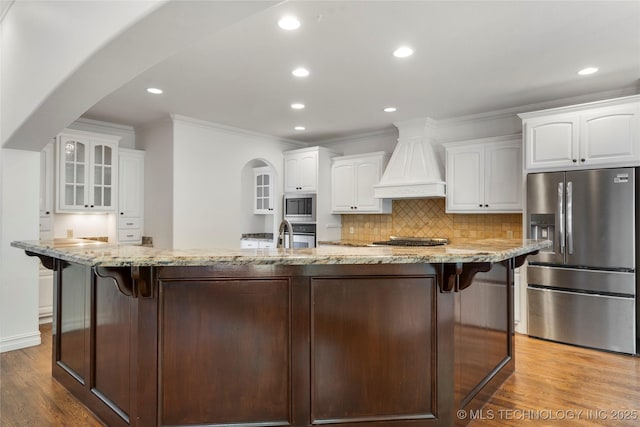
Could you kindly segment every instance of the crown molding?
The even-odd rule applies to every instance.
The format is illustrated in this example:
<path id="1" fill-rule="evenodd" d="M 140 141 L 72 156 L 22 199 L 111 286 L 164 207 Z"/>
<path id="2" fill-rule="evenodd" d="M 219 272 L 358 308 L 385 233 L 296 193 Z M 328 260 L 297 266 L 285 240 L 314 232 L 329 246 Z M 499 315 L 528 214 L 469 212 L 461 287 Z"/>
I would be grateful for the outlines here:
<path id="1" fill-rule="evenodd" d="M 310 147 L 310 144 L 294 140 L 284 138 L 276 137 L 266 134 L 217 123 L 176 114 L 171 114 L 170 117 L 173 122 L 180 122 L 189 124 L 204 128 L 212 129 L 235 135 L 248 136 L 255 138 L 265 139 L 273 142 L 282 143 L 300 148 Z"/>

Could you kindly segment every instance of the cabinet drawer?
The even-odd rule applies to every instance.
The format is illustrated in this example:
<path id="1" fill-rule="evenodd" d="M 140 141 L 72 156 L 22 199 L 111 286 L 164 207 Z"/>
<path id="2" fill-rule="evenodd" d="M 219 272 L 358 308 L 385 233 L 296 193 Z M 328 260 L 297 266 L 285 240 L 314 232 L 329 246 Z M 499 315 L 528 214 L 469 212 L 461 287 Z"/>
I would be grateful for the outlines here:
<path id="1" fill-rule="evenodd" d="M 141 218 L 118 218 L 118 228 L 121 229 L 140 229 L 142 221 Z"/>
<path id="2" fill-rule="evenodd" d="M 249 239 L 241 239 L 240 244 L 241 249 L 259 248 L 259 243 L 257 240 Z"/>
<path id="3" fill-rule="evenodd" d="M 50 216 L 48 217 L 41 216 L 39 220 L 39 231 L 51 231 L 52 229 L 52 219 Z"/>
<path id="4" fill-rule="evenodd" d="M 141 241 L 141 229 L 123 229 L 118 231 L 118 242 L 137 242 Z"/>

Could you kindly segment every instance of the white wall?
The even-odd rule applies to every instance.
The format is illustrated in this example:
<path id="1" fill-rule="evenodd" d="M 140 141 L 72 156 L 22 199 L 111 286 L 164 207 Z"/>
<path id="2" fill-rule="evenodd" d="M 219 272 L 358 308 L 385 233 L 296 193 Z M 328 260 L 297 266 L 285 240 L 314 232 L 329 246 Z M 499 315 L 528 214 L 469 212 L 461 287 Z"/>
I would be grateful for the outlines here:
<path id="1" fill-rule="evenodd" d="M 206 1 L 193 2 L 181 1 L 150 0 L 146 1 L 16 1 L 1 22 L 3 37 L 0 51 L 4 57 L 1 84 L 7 92 L 0 101 L 12 110 L 0 119 L 4 124 L 0 132 L 0 140 L 3 147 L 41 150 L 46 144 L 49 137 L 75 120 L 99 100 L 157 63 L 208 37 L 215 37 L 217 32 L 249 16 L 272 6 L 276 1 L 234 2 Z"/>
<path id="2" fill-rule="evenodd" d="M 280 141 L 275 138 L 182 117 L 174 116 L 174 207 L 173 244 L 175 248 L 190 248 L 219 247 L 237 248 L 243 231 L 239 218 L 242 214 L 242 197 L 252 197 L 252 193 L 247 194 L 242 191 L 242 173 L 245 166 L 251 159 L 264 159 L 274 166 L 277 176 L 277 193 L 282 194 L 283 159 L 282 152 L 300 147 L 289 143 Z M 281 207 L 276 204 L 275 218 L 281 218 Z"/>
<path id="3" fill-rule="evenodd" d="M 4 111 L 1 137 L 3 142 L 16 131 L 23 122 L 65 80 L 80 67 L 97 50 L 108 43 L 116 35 L 163 3 L 158 1 L 111 2 L 35 1 L 17 1 L 12 5 L 2 23 L 3 40 L 2 44 L 3 66 L 2 78 Z M 24 140 L 23 144 L 31 146 L 35 142 Z M 77 97 L 86 95 L 86 90 Z M 62 123 L 59 128 L 66 126 Z"/>
<path id="4" fill-rule="evenodd" d="M 173 215 L 174 205 L 173 193 L 174 189 L 173 182 L 174 169 L 173 164 L 173 123 L 168 119 L 136 131 L 139 147 L 145 151 L 145 162 L 144 227 L 144 235 L 153 237 L 154 248 L 173 248 Z"/>
<path id="5" fill-rule="evenodd" d="M 16 240 L 38 240 L 39 204 L 39 185 L 40 153 L 6 149 L 0 149 L 0 336 L 0 352 L 40 344 L 40 335 L 38 327 L 38 259 L 25 255 L 24 251 L 9 246 L 10 242 Z"/>

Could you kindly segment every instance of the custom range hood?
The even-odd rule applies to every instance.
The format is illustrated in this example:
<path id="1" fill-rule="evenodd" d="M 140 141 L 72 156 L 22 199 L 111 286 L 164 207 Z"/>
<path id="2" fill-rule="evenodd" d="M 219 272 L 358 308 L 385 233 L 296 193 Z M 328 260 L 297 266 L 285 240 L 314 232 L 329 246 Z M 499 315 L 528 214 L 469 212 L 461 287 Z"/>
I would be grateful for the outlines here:
<path id="1" fill-rule="evenodd" d="M 406 198 L 424 198 L 445 197 L 445 185 L 442 161 L 437 155 L 432 144 L 434 129 L 432 119 L 423 119 L 394 123 L 399 131 L 398 143 L 394 150 L 379 184 L 374 185 L 374 197 L 379 198 L 395 199 Z"/>

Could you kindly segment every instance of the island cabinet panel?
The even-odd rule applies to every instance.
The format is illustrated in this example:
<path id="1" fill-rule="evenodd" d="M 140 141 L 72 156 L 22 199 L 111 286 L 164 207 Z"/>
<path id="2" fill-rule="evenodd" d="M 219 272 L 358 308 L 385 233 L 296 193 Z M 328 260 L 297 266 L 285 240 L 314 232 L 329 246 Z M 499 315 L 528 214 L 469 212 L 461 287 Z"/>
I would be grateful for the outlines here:
<path id="1" fill-rule="evenodd" d="M 361 277 L 312 278 L 311 303 L 312 423 L 322 423 L 405 420 L 437 417 L 434 354 L 437 347 L 434 315 L 437 288 L 435 277 Z"/>
<path id="2" fill-rule="evenodd" d="M 89 380 L 89 367 L 87 363 L 89 356 L 89 338 L 88 333 L 90 326 L 89 294 L 91 289 L 86 285 L 90 279 L 90 269 L 81 265 L 71 264 L 66 264 L 61 271 L 62 280 L 60 282 L 60 297 L 58 310 L 59 314 L 56 327 L 57 335 L 60 345 L 57 352 L 54 356 L 56 365 L 61 368 L 80 384 L 84 386 Z"/>
<path id="3" fill-rule="evenodd" d="M 213 424 L 217 425 L 234 424 L 287 425 L 291 423 L 291 303 L 291 281 L 286 278 L 263 279 L 258 278 L 181 281 L 161 280 L 160 285 L 161 312 L 160 317 L 161 355 L 160 396 L 162 425 Z"/>
<path id="4" fill-rule="evenodd" d="M 92 393 L 94 394 L 126 421 L 129 421 L 131 410 L 131 365 L 130 356 L 132 352 L 131 340 L 132 336 L 131 326 L 133 321 L 131 311 L 131 299 L 119 291 L 112 279 L 96 277 L 94 292 L 95 300 L 94 377 L 92 387 Z"/>
<path id="5" fill-rule="evenodd" d="M 455 393 L 456 407 L 469 411 L 479 409 L 515 369 L 513 346 L 513 274 L 508 262 L 492 264 L 490 271 L 477 273 L 469 287 L 456 294 L 455 317 Z M 457 425 L 466 425 L 467 419 L 458 419 Z"/>

